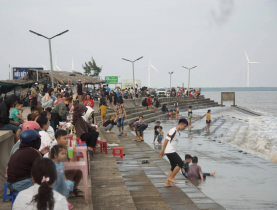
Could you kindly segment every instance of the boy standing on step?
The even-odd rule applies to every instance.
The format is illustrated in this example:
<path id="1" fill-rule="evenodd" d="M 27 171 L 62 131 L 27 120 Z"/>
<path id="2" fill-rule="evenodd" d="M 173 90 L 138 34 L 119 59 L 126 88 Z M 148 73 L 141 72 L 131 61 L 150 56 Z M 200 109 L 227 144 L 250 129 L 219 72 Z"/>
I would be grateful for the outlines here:
<path id="1" fill-rule="evenodd" d="M 176 175 L 183 166 L 183 162 L 179 155 L 177 153 L 177 145 L 179 140 L 178 140 L 180 136 L 180 131 L 184 130 L 188 125 L 188 123 L 186 119 L 180 119 L 177 126 L 171 129 L 168 133 L 163 146 L 162 150 L 159 154 L 160 157 L 163 157 L 165 154 L 169 160 L 171 165 L 171 169 L 168 174 L 167 179 L 165 183 L 165 187 L 169 187 L 174 186 L 169 183 L 171 182 L 177 184 L 178 184 L 175 178 Z"/>
<path id="2" fill-rule="evenodd" d="M 157 120 L 156 125 L 154 128 L 154 137 L 153 144 L 155 144 L 155 141 L 159 134 L 159 130 L 158 130 L 160 126 L 160 121 L 158 121 Z"/>

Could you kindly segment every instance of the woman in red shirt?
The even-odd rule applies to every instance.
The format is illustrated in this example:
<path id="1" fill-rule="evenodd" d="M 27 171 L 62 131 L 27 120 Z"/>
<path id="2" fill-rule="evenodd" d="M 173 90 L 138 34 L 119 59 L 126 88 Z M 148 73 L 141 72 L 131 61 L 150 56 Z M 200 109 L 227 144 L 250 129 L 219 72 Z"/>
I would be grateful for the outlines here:
<path id="1" fill-rule="evenodd" d="M 83 100 L 83 104 L 86 106 L 88 106 L 92 108 L 92 110 L 94 106 L 94 102 L 93 99 L 90 98 L 90 94 L 89 93 L 85 96 L 87 97 Z"/>

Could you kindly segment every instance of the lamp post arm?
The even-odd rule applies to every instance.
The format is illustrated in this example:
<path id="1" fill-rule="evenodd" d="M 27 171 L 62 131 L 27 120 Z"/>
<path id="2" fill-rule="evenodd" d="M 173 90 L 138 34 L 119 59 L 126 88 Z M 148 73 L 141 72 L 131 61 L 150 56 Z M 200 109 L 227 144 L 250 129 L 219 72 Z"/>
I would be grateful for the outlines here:
<path id="1" fill-rule="evenodd" d="M 70 30 L 66 30 L 66 31 L 60 33 L 50 38 L 51 39 L 52 39 L 65 33 L 69 31 Z"/>
<path id="2" fill-rule="evenodd" d="M 31 30 L 28 31 L 36 35 L 41 36 L 47 39 L 49 39 L 49 38 L 43 35 L 38 33 Z"/>

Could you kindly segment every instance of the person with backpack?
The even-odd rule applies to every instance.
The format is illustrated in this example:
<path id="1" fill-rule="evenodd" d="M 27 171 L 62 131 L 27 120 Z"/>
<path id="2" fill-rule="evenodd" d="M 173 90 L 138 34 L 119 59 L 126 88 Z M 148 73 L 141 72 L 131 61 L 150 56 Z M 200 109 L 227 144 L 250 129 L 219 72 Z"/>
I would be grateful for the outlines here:
<path id="1" fill-rule="evenodd" d="M 119 136 L 121 136 L 123 134 L 124 130 L 124 120 L 128 118 L 127 117 L 125 109 L 123 105 L 119 103 L 121 102 L 119 101 L 116 102 L 117 104 L 114 109 L 115 109 L 117 122 L 117 125 L 119 129 Z"/>
<path id="2" fill-rule="evenodd" d="M 144 98 L 142 101 L 142 106 L 148 106 L 147 102 L 147 98 Z"/>

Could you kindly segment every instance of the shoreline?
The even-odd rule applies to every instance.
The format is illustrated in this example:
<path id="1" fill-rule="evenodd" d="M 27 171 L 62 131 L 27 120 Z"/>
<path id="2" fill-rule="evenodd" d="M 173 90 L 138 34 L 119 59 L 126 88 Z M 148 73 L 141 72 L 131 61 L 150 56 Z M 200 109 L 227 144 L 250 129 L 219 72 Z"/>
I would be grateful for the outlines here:
<path id="1" fill-rule="evenodd" d="M 271 162 L 248 152 L 238 152 L 242 149 L 235 148 L 232 144 L 223 141 L 226 136 L 232 137 L 229 132 L 238 125 L 231 120 L 240 121 L 231 117 L 229 122 L 220 112 L 219 115 L 220 119 L 211 126 L 211 131 L 214 130 L 216 132 L 208 134 L 204 131 L 194 133 L 187 130 L 181 134 L 181 138 L 178 145 L 179 150 L 178 152 L 183 160 L 186 153 L 199 158 L 199 164 L 204 172 L 210 173 L 216 171 L 215 177 L 207 177 L 205 181 L 201 184 L 197 182 L 193 183 L 205 194 L 220 204 L 227 209 L 270 209 L 277 208 L 277 203 L 276 199 L 277 190 L 272 183 L 276 183 L 277 179 L 275 175 L 277 172 L 277 164 Z M 153 138 L 152 130 L 155 123 L 150 123 L 149 127 L 145 133 L 145 139 L 152 139 L 145 142 L 158 152 L 161 148 L 152 144 Z M 176 121 L 163 120 L 161 124 L 165 133 L 172 127 L 176 125 Z M 195 110 L 193 113 L 200 117 L 205 110 Z M 196 122 L 195 128 L 202 127 L 205 123 Z M 211 108 L 213 114 L 213 109 L 223 109 L 228 110 L 228 108 Z M 211 117 L 215 119 L 215 112 Z M 226 129 L 229 129 L 226 133 Z"/>

